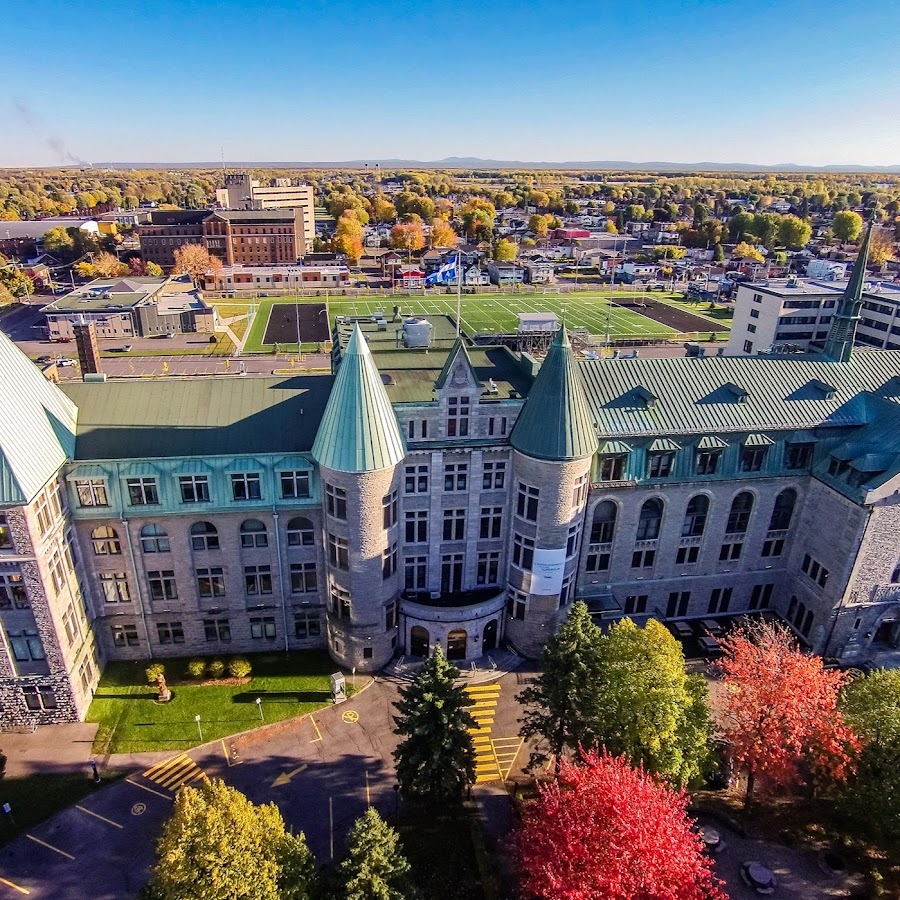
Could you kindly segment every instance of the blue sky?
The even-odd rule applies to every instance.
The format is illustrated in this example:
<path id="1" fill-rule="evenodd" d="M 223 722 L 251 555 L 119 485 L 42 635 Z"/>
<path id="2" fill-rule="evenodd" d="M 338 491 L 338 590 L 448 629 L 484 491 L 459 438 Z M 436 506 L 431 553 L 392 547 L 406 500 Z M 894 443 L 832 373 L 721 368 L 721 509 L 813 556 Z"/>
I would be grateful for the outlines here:
<path id="1" fill-rule="evenodd" d="M 104 3 L 94 0 L 35 0 L 4 16 L 5 48 L 1 58 L 0 165 L 51 165 L 66 161 L 193 161 L 226 159 L 234 161 L 295 161 L 464 156 L 545 161 L 618 159 L 635 161 L 900 164 L 900 2 L 885 0 L 848 3 L 831 0 L 571 0 L 567 3 L 504 0 L 405 2 L 155 0 Z"/>

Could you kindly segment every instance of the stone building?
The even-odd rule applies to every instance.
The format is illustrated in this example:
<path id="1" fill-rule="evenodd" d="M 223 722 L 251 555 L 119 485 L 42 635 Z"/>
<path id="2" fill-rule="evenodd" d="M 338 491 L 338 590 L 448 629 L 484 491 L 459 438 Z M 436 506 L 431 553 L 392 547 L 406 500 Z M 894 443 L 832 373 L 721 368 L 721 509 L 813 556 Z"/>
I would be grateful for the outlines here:
<path id="1" fill-rule="evenodd" d="M 0 338 L 0 375 L 6 388 L 0 401 L 0 702 L 5 722 L 70 720 L 83 715 L 105 660 L 327 647 L 338 664 L 374 672 L 399 654 L 423 656 L 439 645 L 455 660 L 474 660 L 505 642 L 534 657 L 577 597 L 602 624 L 626 615 L 700 633 L 708 621 L 767 611 L 787 622 L 807 648 L 848 662 L 900 644 L 900 352 L 851 350 L 863 296 L 859 278 L 841 295 L 824 354 L 798 356 L 577 360 L 561 327 L 543 363 L 503 347 L 469 347 L 446 320 L 435 318 L 429 346 L 405 347 L 402 322 L 337 323 L 332 376 L 175 378 L 53 385 L 5 338 Z"/>

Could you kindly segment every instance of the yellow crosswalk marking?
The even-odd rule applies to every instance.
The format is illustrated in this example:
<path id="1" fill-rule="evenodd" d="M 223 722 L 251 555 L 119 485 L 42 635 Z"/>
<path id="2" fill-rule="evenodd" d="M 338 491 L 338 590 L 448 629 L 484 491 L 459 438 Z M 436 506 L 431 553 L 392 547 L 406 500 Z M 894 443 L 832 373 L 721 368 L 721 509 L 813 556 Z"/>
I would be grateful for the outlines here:
<path id="1" fill-rule="evenodd" d="M 464 690 L 468 693 L 472 693 L 495 690 L 498 691 L 502 688 L 498 683 L 489 683 L 491 684 L 477 685 L 472 685 L 466 686 Z"/>
<path id="2" fill-rule="evenodd" d="M 180 787 L 207 776 L 187 754 L 181 754 L 156 764 L 147 769 L 142 775 L 148 780 L 172 792 L 177 791 Z"/>

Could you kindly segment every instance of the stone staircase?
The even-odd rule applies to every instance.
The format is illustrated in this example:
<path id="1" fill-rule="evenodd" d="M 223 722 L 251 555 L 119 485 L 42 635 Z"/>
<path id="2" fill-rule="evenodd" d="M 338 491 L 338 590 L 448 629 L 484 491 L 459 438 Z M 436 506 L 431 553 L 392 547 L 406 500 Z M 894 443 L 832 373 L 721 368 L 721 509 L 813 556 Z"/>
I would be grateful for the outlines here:
<path id="1" fill-rule="evenodd" d="M 498 678 L 518 668 L 524 660 L 515 650 L 507 645 L 471 661 L 454 661 L 460 670 L 459 684 L 464 685 L 474 684 Z M 425 661 L 420 657 L 402 656 L 394 661 L 381 672 L 384 677 L 405 681 L 410 681 Z"/>

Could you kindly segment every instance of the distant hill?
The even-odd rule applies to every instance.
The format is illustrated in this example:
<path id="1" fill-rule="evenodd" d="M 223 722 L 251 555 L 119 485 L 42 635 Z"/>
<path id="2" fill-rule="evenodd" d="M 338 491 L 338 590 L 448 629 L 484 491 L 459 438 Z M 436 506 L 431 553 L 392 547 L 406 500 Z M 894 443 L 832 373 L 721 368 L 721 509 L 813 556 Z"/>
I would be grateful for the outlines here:
<path id="1" fill-rule="evenodd" d="M 660 161 L 635 162 L 622 160 L 570 161 L 558 162 L 484 159 L 475 157 L 447 157 L 439 160 L 427 161 L 404 159 L 386 159 L 331 161 L 228 161 L 229 168 L 343 168 L 360 169 L 378 164 L 385 169 L 502 169 L 547 170 L 686 172 L 781 172 L 785 173 L 840 172 L 900 174 L 900 165 L 883 166 L 841 165 L 810 166 L 791 163 L 768 165 L 745 163 L 723 163 L 713 162 L 679 163 Z M 221 161 L 204 162 L 96 162 L 94 168 L 133 169 L 168 169 L 221 168 Z"/>

